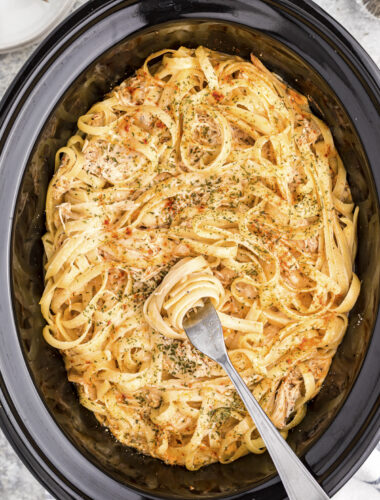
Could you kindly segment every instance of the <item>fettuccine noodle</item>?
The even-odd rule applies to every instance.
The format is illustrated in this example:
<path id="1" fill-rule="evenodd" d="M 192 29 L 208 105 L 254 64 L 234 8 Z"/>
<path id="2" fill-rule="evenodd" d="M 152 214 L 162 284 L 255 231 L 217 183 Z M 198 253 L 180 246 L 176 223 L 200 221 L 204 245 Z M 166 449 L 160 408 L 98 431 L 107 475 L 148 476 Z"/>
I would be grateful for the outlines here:
<path id="1" fill-rule="evenodd" d="M 353 271 L 358 210 L 354 207 L 344 168 L 327 125 L 311 113 L 306 98 L 293 90 L 252 56 L 250 61 L 202 48 L 165 50 L 148 57 L 143 67 L 77 120 L 79 131 L 56 155 L 56 170 L 47 192 L 46 211 L 47 232 L 43 238 L 46 254 L 46 287 L 40 303 L 47 324 L 43 332 L 45 340 L 63 353 L 69 380 L 76 384 L 81 403 L 123 443 L 153 457 L 194 470 L 214 462 L 228 463 L 248 453 L 264 453 L 264 444 L 223 369 L 191 346 L 182 328 L 183 317 L 210 297 L 219 314 L 230 358 L 267 414 L 284 436 L 305 417 L 307 402 L 319 392 L 339 343 L 346 332 L 348 315 L 358 296 L 361 284 Z"/>

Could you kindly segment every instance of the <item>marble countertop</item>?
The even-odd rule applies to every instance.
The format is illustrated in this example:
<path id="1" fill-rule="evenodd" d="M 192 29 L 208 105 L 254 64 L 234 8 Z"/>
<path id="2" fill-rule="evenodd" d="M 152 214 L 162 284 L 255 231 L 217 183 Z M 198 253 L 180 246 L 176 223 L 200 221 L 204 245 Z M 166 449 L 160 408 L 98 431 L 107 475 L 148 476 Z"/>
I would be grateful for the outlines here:
<path id="1" fill-rule="evenodd" d="M 378 66 L 380 66 L 380 20 L 368 13 L 362 4 L 361 0 L 314 0 L 337 20 L 358 40 L 371 56 Z M 24 466 L 0 430 L 0 500 L 49 500 L 53 498 L 38 482 Z M 348 483 L 334 496 L 334 500 L 380 500 L 380 442 L 377 447 L 372 453 L 364 464 Z M 0 99 L 22 65 L 38 44 L 31 46 L 18 51 L 0 56 Z M 364 0 L 377 6 L 377 10 L 380 11 L 380 0 Z M 75 9 L 86 2 L 86 0 L 77 0 L 74 5 Z"/>

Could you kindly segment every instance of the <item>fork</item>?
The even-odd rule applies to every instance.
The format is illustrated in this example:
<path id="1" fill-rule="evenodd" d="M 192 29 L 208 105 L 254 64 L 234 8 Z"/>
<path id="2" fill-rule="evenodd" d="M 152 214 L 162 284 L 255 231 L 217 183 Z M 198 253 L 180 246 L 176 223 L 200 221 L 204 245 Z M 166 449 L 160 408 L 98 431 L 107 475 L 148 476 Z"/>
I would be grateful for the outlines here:
<path id="1" fill-rule="evenodd" d="M 275 465 L 290 500 L 324 500 L 330 498 L 312 476 L 281 435 L 263 410 L 245 383 L 232 364 L 228 356 L 224 340 L 222 327 L 217 313 L 210 300 L 206 299 L 203 307 L 190 312 L 183 322 L 183 327 L 191 343 L 200 351 L 219 364 L 225 371 L 231 380 L 257 428 Z"/>

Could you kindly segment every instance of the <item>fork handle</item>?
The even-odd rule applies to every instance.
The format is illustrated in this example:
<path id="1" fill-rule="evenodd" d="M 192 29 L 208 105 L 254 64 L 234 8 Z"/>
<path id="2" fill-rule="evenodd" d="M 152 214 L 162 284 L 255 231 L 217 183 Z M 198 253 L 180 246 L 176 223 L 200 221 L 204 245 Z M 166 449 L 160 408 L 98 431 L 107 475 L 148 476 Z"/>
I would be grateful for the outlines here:
<path id="1" fill-rule="evenodd" d="M 290 500 L 325 500 L 330 498 L 327 495 L 318 483 L 312 476 L 281 435 L 263 410 L 241 377 L 235 369 L 228 357 L 220 363 L 229 376 L 248 411 L 260 434 L 275 465 Z"/>

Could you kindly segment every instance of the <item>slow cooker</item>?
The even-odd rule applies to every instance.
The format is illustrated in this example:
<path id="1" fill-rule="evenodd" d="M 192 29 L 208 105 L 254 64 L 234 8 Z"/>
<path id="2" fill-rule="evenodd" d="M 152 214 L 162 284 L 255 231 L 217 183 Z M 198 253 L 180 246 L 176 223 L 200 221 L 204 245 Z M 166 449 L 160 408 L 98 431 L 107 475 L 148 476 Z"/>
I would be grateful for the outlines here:
<path id="1" fill-rule="evenodd" d="M 124 447 L 97 423 L 92 413 L 80 406 L 75 389 L 67 380 L 62 359 L 42 338 L 43 320 L 38 306 L 43 287 L 42 247 L 41 237 L 44 232 L 44 206 L 47 186 L 53 172 L 55 151 L 75 132 L 78 117 L 115 85 L 138 68 L 149 54 L 160 49 L 202 45 L 248 58 L 251 51 L 293 87 L 308 97 L 313 111 L 328 124 L 349 175 L 354 200 L 359 206 L 359 243 L 356 271 L 362 283 L 360 297 L 349 318 L 349 327 L 321 391 L 310 404 L 306 419 L 290 433 L 289 442 L 330 495 L 335 493 L 359 467 L 379 439 L 380 327 L 376 320 L 379 306 L 380 258 L 379 192 L 380 188 L 380 76 L 375 64 L 351 36 L 322 10 L 309 1 L 267 0 L 93 0 L 77 10 L 41 44 L 22 69 L 10 87 L 0 106 L 0 280 L 2 287 L 0 306 L 0 424 L 7 437 L 23 461 L 44 486 L 57 498 L 107 500 L 154 498 L 171 499 L 283 499 L 285 492 L 268 455 L 249 455 L 228 465 L 215 464 L 195 472 L 173 467 Z"/>

